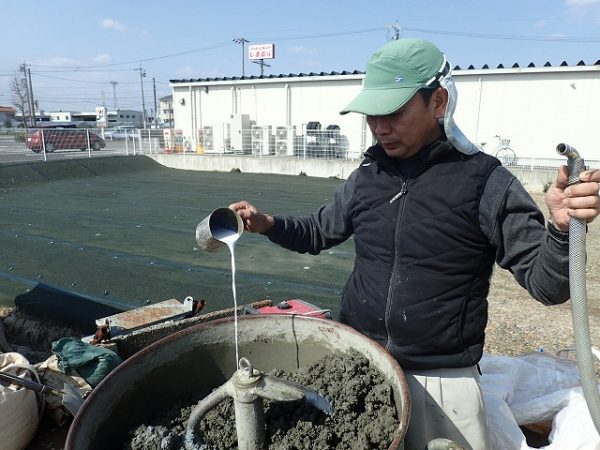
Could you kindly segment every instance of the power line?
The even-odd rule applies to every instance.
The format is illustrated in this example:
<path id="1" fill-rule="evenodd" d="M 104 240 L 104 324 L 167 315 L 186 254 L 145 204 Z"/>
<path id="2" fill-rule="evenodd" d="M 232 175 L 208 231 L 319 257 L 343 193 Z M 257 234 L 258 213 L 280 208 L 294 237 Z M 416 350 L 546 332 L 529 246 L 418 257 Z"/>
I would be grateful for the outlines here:
<path id="1" fill-rule="evenodd" d="M 400 38 L 401 32 L 408 32 L 461 37 L 475 39 L 511 40 L 515 41 L 593 43 L 600 42 L 600 37 L 594 36 L 544 36 L 471 32 L 401 26 L 397 23 L 393 25 L 354 29 L 336 32 L 327 32 L 311 34 L 300 34 L 293 36 L 279 36 L 275 35 L 253 39 L 254 42 L 265 40 L 276 42 L 280 41 L 301 40 L 338 37 L 383 31 L 387 33 L 387 37 L 394 39 Z M 94 85 L 104 85 L 110 81 L 95 81 L 87 79 L 69 78 L 49 75 L 49 73 L 71 73 L 71 74 L 96 72 L 101 73 L 130 72 L 131 68 L 117 68 L 117 66 L 140 64 L 140 68 L 132 70 L 141 70 L 141 63 L 203 52 L 237 44 L 241 44 L 242 50 L 242 76 L 245 76 L 245 44 L 251 42 L 244 37 L 237 37 L 232 41 L 220 42 L 191 50 L 167 54 L 136 60 L 88 66 L 78 65 L 67 66 L 29 65 L 36 70 L 31 72 L 32 76 L 64 81 L 71 84 Z M 9 77 L 14 76 L 15 70 L 0 71 L 0 77 Z M 119 87 L 123 86 L 127 89 L 128 85 L 136 85 L 136 81 L 119 81 Z M 154 81 L 157 85 L 168 86 L 169 82 Z M 67 88 L 75 91 L 80 87 L 75 85 Z M 143 97 L 143 80 L 140 73 L 140 81 Z M 142 97 L 142 106 L 144 110 L 144 101 Z M 172 75 L 158 74 L 167 77 Z M 130 101 L 134 101 L 133 94 Z M 112 79 L 118 79 L 116 75 Z M 76 101 L 75 97 L 70 101 Z M 50 101 L 42 97 L 46 101 Z"/>
<path id="2" fill-rule="evenodd" d="M 484 33 L 421 28 L 395 25 L 391 26 L 382 26 L 334 32 L 298 35 L 294 36 L 272 36 L 258 37 L 255 41 L 263 40 L 276 41 L 296 40 L 326 38 L 385 31 L 389 32 L 393 27 L 394 38 L 399 37 L 400 30 L 430 34 L 482 39 L 531 41 L 536 42 L 568 42 L 579 43 L 600 42 L 600 36 L 545 36 Z M 98 65 L 54 66 L 32 64 L 31 67 L 42 68 L 50 68 L 49 72 L 57 71 L 61 68 L 76 71 L 87 71 L 124 65 L 131 65 L 207 51 L 232 45 L 231 41 L 227 42 L 220 42 L 196 49 L 129 61 Z M 237 37 L 233 42 L 238 43 L 236 39 L 246 39 Z M 129 69 L 110 69 L 114 70 L 131 70 Z M 36 73 L 42 72 L 36 69 Z"/>
<path id="3" fill-rule="evenodd" d="M 536 42 L 568 42 L 579 43 L 600 42 L 600 37 L 581 36 L 577 37 L 555 36 L 544 36 L 522 35 L 495 34 L 467 32 L 461 32 L 409 27 L 402 27 L 402 30 L 424 33 L 473 38 L 485 39 L 508 40 L 533 41 Z"/>
<path id="4" fill-rule="evenodd" d="M 58 67 L 71 68 L 80 70 L 85 69 L 91 69 L 107 67 L 112 67 L 122 65 L 128 65 L 139 64 L 139 63 L 163 59 L 190 54 L 219 48 L 232 45 L 231 42 L 223 42 L 211 45 L 198 49 L 154 57 L 142 59 L 109 64 L 86 66 L 79 65 L 77 66 L 52 66 L 36 65 L 36 67 Z"/>
<path id="5" fill-rule="evenodd" d="M 264 38 L 257 38 L 256 40 L 282 41 L 289 40 L 297 40 L 308 39 L 323 38 L 344 36 L 376 32 L 381 32 L 383 29 L 383 27 L 379 26 L 377 27 L 339 32 L 325 33 L 321 33 L 310 35 L 291 36 L 285 37 L 276 37 L 272 36 Z"/>
<path id="6" fill-rule="evenodd" d="M 85 66 L 81 65 L 72 66 L 66 65 L 64 66 L 32 65 L 32 67 L 47 68 L 67 68 L 74 71 L 86 71 L 93 69 L 112 67 L 122 65 L 139 64 L 139 63 L 174 57 L 206 51 L 233 45 L 229 42 L 221 42 L 197 49 L 153 57 L 143 59 L 114 63 L 109 64 Z M 259 38 L 256 40 L 272 40 L 276 41 L 308 39 L 334 37 L 365 33 L 378 32 L 382 31 L 382 27 L 374 27 L 372 28 L 353 30 L 331 33 L 322 33 L 310 35 L 303 35 L 287 37 L 273 37 Z M 234 38 L 232 42 L 237 43 L 237 39 L 244 39 L 246 43 L 250 42 L 243 37 Z M 42 72 L 38 70 L 36 73 Z"/>
<path id="7" fill-rule="evenodd" d="M 65 69 L 47 70 L 37 70 L 36 68 L 36 73 L 82 73 L 111 72 L 127 72 L 131 70 L 129 68 L 125 69 L 118 69 L 114 68 L 108 69 L 91 69 L 74 67 L 74 68 Z M 44 66 L 39 66 L 33 65 L 39 67 L 46 67 Z M 63 67 L 61 66 L 54 66 L 57 67 Z"/>
<path id="8" fill-rule="evenodd" d="M 108 82 L 104 81 L 98 81 L 88 80 L 74 79 L 58 77 L 56 77 L 48 75 L 42 75 L 38 72 L 33 72 L 34 76 L 40 77 L 59 80 L 64 81 L 75 82 L 91 84 L 105 84 Z M 123 82 L 123 84 L 137 84 L 134 82 Z M 129 72 L 132 69 L 128 69 Z"/>

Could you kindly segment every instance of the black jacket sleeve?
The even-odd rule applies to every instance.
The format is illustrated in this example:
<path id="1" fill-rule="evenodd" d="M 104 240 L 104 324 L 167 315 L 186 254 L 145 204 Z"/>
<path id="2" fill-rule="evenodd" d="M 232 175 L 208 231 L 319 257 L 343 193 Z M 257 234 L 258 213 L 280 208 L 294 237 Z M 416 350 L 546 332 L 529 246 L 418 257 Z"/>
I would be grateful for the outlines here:
<path id="1" fill-rule="evenodd" d="M 318 254 L 322 251 L 341 243 L 353 234 L 351 215 L 351 203 L 353 196 L 354 183 L 355 177 L 352 173 L 349 178 L 337 188 L 331 202 L 322 206 L 314 213 L 308 216 L 299 217 L 275 216 L 274 226 L 266 235 L 271 241 L 287 249 L 301 253 Z"/>
<path id="2" fill-rule="evenodd" d="M 568 234 L 555 230 L 551 234 L 544 224 L 544 217 L 534 201 L 521 184 L 506 168 L 499 166 L 491 173 L 483 192 L 479 211 L 480 227 L 496 250 L 496 261 L 499 266 L 510 271 L 518 282 L 522 286 L 537 300 L 544 304 L 555 304 L 562 303 L 569 299 L 568 244 Z"/>

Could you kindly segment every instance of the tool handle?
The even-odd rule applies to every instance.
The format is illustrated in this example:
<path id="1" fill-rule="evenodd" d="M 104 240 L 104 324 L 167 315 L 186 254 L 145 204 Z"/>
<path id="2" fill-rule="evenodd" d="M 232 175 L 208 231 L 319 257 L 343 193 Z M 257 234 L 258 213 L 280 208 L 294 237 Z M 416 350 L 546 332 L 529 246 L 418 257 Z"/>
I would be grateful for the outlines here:
<path id="1" fill-rule="evenodd" d="M 41 384 L 31 380 L 18 377 L 17 376 L 2 372 L 0 372 L 0 380 L 3 381 L 12 383 L 40 393 L 51 393 L 60 395 L 60 392 L 53 388 L 49 386 Z"/>

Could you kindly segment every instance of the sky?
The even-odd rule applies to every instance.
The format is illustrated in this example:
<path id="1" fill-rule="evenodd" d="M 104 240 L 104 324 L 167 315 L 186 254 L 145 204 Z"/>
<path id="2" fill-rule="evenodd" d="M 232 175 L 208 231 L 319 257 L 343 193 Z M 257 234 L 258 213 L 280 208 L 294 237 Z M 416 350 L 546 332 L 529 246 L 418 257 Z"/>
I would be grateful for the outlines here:
<path id="1" fill-rule="evenodd" d="M 600 58 L 600 0 L 463 0 L 443 1 L 373 0 L 369 1 L 311 0 L 200 1 L 110 0 L 84 4 L 80 1 L 55 0 L 51 1 L 31 0 L 27 2 L 2 2 L 0 9 L 3 43 L 0 53 L 0 106 L 13 106 L 14 98 L 8 82 L 24 75 L 19 69 L 24 63 L 30 69 L 35 100 L 44 111 L 94 111 L 97 106 L 142 110 L 142 92 L 147 111 L 154 106 L 154 85 L 157 98 L 171 94 L 169 80 L 260 75 L 261 67 L 247 59 L 249 45 L 275 44 L 275 59 L 265 60 L 264 75 L 279 74 L 363 70 L 371 53 L 394 37 L 429 39 L 444 51 L 453 66 L 481 68 L 485 63 L 490 67 L 534 64 L 539 67 L 548 62 L 552 65 L 585 63 L 593 66 Z M 244 38 L 245 44 L 234 42 L 235 38 Z"/>

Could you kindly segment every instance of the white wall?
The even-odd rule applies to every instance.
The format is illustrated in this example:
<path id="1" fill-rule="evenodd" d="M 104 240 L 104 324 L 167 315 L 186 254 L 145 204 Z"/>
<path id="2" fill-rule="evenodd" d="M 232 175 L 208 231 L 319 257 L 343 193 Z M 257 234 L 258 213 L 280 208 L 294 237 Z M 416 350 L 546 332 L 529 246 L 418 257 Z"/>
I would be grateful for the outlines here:
<path id="1" fill-rule="evenodd" d="M 180 83 L 173 85 L 175 128 L 183 129 L 184 138 L 194 138 L 194 130 L 202 127 L 230 122 L 232 114 L 248 114 L 250 119 L 258 125 L 271 125 L 274 130 L 277 126 L 294 125 L 298 134 L 302 134 L 304 128 L 308 122 L 319 121 L 323 129 L 332 124 L 339 125 L 342 131 L 357 151 L 364 146 L 364 133 L 366 128 L 363 116 L 352 114 L 343 116 L 338 113 L 361 89 L 362 77 L 357 75 L 341 77 L 316 77 L 251 80 L 196 83 Z"/>
<path id="2" fill-rule="evenodd" d="M 573 66 L 568 67 L 515 68 L 503 69 L 456 70 L 454 76 L 459 96 L 455 118 L 457 123 L 470 140 L 478 143 L 490 142 L 496 134 L 510 140 L 510 145 L 520 157 L 555 158 L 555 148 L 558 143 L 565 142 L 579 149 L 582 155 L 598 159 L 596 146 L 600 139 L 600 131 L 591 107 L 597 102 L 600 92 L 600 66 Z M 339 111 L 360 91 L 363 75 L 326 75 L 322 76 L 288 77 L 259 79 L 186 82 L 173 83 L 175 127 L 183 129 L 184 137 L 193 137 L 193 130 L 205 125 L 215 125 L 229 121 L 232 113 L 248 114 L 258 125 L 296 125 L 298 134 L 302 133 L 303 125 L 310 121 L 319 121 L 323 129 L 329 124 L 337 124 L 348 140 L 351 148 L 358 154 L 370 145 L 371 137 L 360 114 L 339 115 Z M 185 99 L 185 105 L 181 105 L 180 99 Z"/>
<path id="3" fill-rule="evenodd" d="M 600 138 L 600 129 L 591 108 L 600 95 L 600 73 L 595 66 L 566 68 L 528 69 L 502 73 L 481 71 L 477 74 L 472 74 L 468 71 L 462 71 L 455 74 L 459 97 L 455 119 L 467 136 L 472 140 L 479 143 L 488 141 L 496 134 L 510 139 L 510 145 L 519 156 L 555 157 L 555 148 L 558 143 L 565 142 L 579 149 L 581 153 L 595 159 L 599 156 L 595 148 Z"/>

